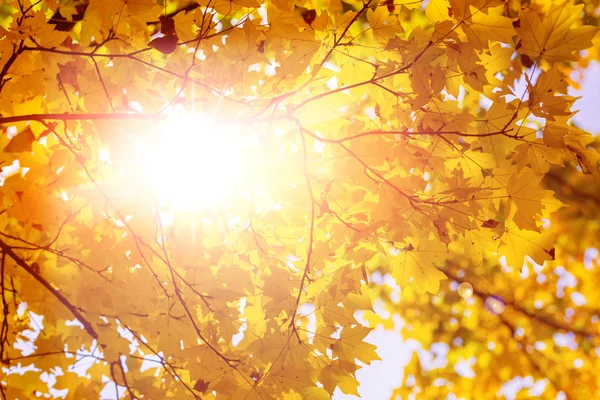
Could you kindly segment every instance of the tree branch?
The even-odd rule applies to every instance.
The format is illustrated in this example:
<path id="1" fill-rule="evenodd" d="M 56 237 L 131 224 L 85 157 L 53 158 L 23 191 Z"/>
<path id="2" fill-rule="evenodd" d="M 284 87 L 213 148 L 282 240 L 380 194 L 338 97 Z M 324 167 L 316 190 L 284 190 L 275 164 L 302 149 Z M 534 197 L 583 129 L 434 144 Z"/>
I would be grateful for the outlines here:
<path id="1" fill-rule="evenodd" d="M 54 297 L 60 301 L 82 324 L 86 332 L 95 339 L 98 339 L 98 335 L 91 324 L 79 311 L 75 306 L 46 280 L 41 274 L 36 271 L 22 258 L 14 252 L 10 246 L 0 239 L 0 247 L 3 253 L 12 258 L 16 263 L 24 269 L 40 283 L 50 291 Z"/>
<path id="2" fill-rule="evenodd" d="M 165 120 L 169 118 L 169 116 L 165 114 L 123 113 L 91 113 L 49 113 L 45 114 L 34 114 L 0 117 L 0 124 L 6 124 L 25 121 L 39 121 L 39 122 L 51 120 L 69 121 L 70 120 L 139 120 Z"/>
<path id="3" fill-rule="evenodd" d="M 300 136 L 302 141 L 303 155 L 303 170 L 306 181 L 311 202 L 311 215 L 309 237 L 309 243 L 306 262 L 300 284 L 298 295 L 296 299 L 293 314 L 290 320 L 290 326 L 298 338 L 299 342 L 302 342 L 296 330 L 296 319 L 301 298 L 310 269 L 311 260 L 313 251 L 315 220 L 315 200 L 313 191 L 308 172 L 308 163 L 306 145 L 306 140 L 302 129 L 299 125 Z"/>

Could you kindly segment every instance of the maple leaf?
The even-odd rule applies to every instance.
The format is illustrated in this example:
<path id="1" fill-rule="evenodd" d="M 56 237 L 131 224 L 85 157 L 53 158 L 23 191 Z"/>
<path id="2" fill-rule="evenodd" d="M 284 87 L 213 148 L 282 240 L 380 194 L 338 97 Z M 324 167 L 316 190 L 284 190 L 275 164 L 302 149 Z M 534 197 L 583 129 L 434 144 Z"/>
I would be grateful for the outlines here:
<path id="1" fill-rule="evenodd" d="M 586 49 L 592 45 L 592 39 L 598 31 L 597 27 L 587 26 L 580 26 L 572 28 L 573 24 L 577 21 L 584 5 L 570 5 L 568 1 L 551 4 L 549 9 L 542 19 L 534 10 L 524 9 L 520 15 L 517 31 L 521 39 L 521 46 L 519 51 L 523 54 L 535 59 L 542 57 L 550 62 L 573 59 L 573 55 L 575 51 Z"/>
<path id="2" fill-rule="evenodd" d="M 442 260 L 447 251 L 446 246 L 442 243 L 434 239 L 410 238 L 406 247 L 398 250 L 398 254 L 392 257 L 393 276 L 402 288 L 406 287 L 413 278 L 415 282 L 423 291 L 434 293 L 439 289 L 440 280 L 445 279 L 445 275 L 435 267 L 435 263 Z"/>
<path id="3" fill-rule="evenodd" d="M 543 206 L 541 201 L 545 194 L 538 189 L 542 176 L 538 176 L 529 169 L 517 175 L 511 177 L 506 188 L 508 196 L 511 212 L 515 214 L 513 218 L 518 228 L 534 231 L 538 230 L 536 223 L 536 216 L 541 214 Z"/>
<path id="4" fill-rule="evenodd" d="M 36 137 L 28 126 L 26 129 L 20 132 L 10 140 L 10 142 L 4 147 L 3 152 L 8 153 L 16 153 L 27 152 L 32 150 L 32 144 Z"/>
<path id="5" fill-rule="evenodd" d="M 471 23 L 468 27 L 467 33 L 470 41 L 478 42 L 483 38 L 486 40 L 492 40 L 506 43 L 510 42 L 515 33 L 511 19 L 503 16 L 503 7 L 501 6 L 488 8 L 485 12 L 473 6 L 470 6 L 470 14 Z"/>

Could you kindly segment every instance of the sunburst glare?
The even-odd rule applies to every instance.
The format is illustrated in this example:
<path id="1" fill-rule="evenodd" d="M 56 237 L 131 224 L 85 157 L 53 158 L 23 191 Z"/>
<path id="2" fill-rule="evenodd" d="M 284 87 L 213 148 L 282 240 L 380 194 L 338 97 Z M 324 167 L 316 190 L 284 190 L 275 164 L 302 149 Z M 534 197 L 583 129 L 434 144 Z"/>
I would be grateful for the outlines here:
<path id="1" fill-rule="evenodd" d="M 198 115 L 186 115 L 170 118 L 159 125 L 149 140 L 139 142 L 136 147 L 136 160 L 141 164 L 143 184 L 150 188 L 158 198 L 160 204 L 180 210 L 195 210 L 217 205 L 238 190 L 243 179 L 244 157 L 239 131 L 233 126 L 213 121 L 210 117 Z"/>

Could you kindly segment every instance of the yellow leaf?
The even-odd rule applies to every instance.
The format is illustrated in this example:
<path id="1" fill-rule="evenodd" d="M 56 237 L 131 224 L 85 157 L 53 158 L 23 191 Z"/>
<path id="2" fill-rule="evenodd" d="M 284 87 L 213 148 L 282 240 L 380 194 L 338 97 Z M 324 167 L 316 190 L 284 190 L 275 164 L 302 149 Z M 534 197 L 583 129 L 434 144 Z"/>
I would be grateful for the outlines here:
<path id="1" fill-rule="evenodd" d="M 406 247 L 399 249 L 393 249 L 390 255 L 390 263 L 393 269 L 392 274 L 401 288 L 405 288 L 412 280 L 424 291 L 435 293 L 439 290 L 439 285 L 441 280 L 445 279 L 445 275 L 435 267 L 435 263 L 442 261 L 447 253 L 447 248 L 443 243 L 433 239 L 426 239 L 414 237 L 406 239 Z"/>
<path id="2" fill-rule="evenodd" d="M 541 200 L 544 196 L 544 192 L 539 187 L 542 176 L 536 174 L 531 170 L 528 169 L 518 175 L 513 175 L 510 179 L 506 188 L 510 206 L 511 214 L 516 225 L 521 229 L 525 230 L 538 231 L 536 221 L 540 219 L 536 217 L 542 213 L 542 205 Z"/>
<path id="3" fill-rule="evenodd" d="M 488 40 L 506 43 L 512 43 L 512 37 L 516 34 L 511 19 L 504 16 L 504 7 L 502 6 L 488 8 L 485 12 L 480 10 L 473 6 L 470 6 L 472 24 L 468 25 L 467 33 L 470 41 L 481 44 L 479 47 L 487 47 Z"/>
<path id="4" fill-rule="evenodd" d="M 574 6 L 567 1 L 561 3 L 553 3 L 545 15 L 541 17 L 531 9 L 525 9 L 520 13 L 517 31 L 521 39 L 521 46 L 519 51 L 535 60 L 542 57 L 549 62 L 574 59 L 573 52 L 588 48 L 592 45 L 591 40 L 599 29 L 591 26 L 572 26 L 577 22 L 584 5 L 582 4 Z"/>

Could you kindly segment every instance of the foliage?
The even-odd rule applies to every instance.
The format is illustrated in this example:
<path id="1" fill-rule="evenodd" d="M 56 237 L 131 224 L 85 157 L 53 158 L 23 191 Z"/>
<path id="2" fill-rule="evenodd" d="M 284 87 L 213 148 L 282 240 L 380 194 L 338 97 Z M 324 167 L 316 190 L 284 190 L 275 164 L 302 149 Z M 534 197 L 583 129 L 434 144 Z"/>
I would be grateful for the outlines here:
<path id="1" fill-rule="evenodd" d="M 357 395 L 356 369 L 380 358 L 365 338 L 378 323 L 390 328 L 395 314 L 404 318 L 403 334 L 428 350 L 435 341 L 450 345 L 447 363 L 439 369 L 425 368 L 415 357 L 404 376 L 414 375 L 396 393 L 490 398 L 515 375 L 550 381 L 545 396 L 562 391 L 572 398 L 594 398 L 600 394 L 596 377 L 598 324 L 595 265 L 583 256 L 589 247 L 599 247 L 599 143 L 572 123 L 576 72 L 597 57 L 597 4 L 580 2 L 473 0 L 388 1 L 294 0 L 199 0 L 193 4 L 140 0 L 41 1 L 5 0 L 0 9 L 0 164 L 4 181 L 0 195 L 1 290 L 4 315 L 1 332 L 2 396 L 29 399 L 42 394 L 80 398 L 105 396 L 138 398 L 329 399 L 335 390 Z M 135 161 L 142 145 L 158 141 L 164 128 L 183 168 L 212 152 L 187 140 L 169 109 L 208 115 L 217 122 L 187 127 L 198 134 L 224 135 L 224 122 L 237 127 L 228 139 L 236 150 L 201 168 L 185 168 L 177 173 L 210 198 L 228 165 L 237 164 L 235 188 L 217 202 L 195 208 L 196 198 L 185 188 L 172 187 L 177 198 L 192 197 L 192 207 L 175 207 L 142 178 L 149 165 Z M 389 275 L 403 291 L 399 302 L 373 277 Z M 477 379 L 458 377 L 455 366 L 474 356 Z M 576 348 L 561 348 L 552 341 L 555 334 L 576 335 Z M 577 278 L 560 296 L 553 293 L 564 273 Z M 455 286 L 464 280 L 473 286 L 472 298 L 460 299 Z M 506 304 L 504 311 L 484 305 L 490 297 Z M 581 293 L 589 304 L 574 304 L 574 293 Z M 382 304 L 389 315 L 373 312 L 373 303 Z M 159 157 L 152 163 L 162 168 L 170 161 Z M 570 369 L 576 359 L 583 360 L 580 371 Z"/>

